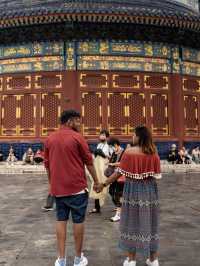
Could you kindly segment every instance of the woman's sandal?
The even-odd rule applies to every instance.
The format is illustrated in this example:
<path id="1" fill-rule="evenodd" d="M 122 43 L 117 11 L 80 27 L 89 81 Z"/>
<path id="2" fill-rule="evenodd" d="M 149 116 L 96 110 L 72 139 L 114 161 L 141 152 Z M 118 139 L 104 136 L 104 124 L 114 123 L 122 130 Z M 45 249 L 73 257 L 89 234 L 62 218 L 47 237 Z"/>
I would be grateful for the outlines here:
<path id="1" fill-rule="evenodd" d="M 94 210 L 93 208 L 90 212 L 89 210 L 89 214 L 96 214 L 101 212 L 99 211 L 98 210 L 94 208 Z"/>

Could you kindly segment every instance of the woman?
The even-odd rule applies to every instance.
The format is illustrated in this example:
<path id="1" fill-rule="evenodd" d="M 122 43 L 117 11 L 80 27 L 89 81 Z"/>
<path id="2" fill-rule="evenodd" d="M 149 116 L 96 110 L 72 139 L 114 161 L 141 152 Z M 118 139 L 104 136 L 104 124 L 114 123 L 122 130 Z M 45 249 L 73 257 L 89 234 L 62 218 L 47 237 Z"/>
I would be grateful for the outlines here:
<path id="1" fill-rule="evenodd" d="M 116 207 L 116 211 L 115 216 L 111 217 L 111 219 L 109 219 L 113 222 L 117 222 L 120 221 L 121 205 L 121 200 L 123 192 L 124 185 L 124 181 L 123 177 L 112 183 L 109 188 L 109 194 L 111 195 L 112 199 L 113 202 Z M 109 161 L 109 162 L 107 170 L 112 169 L 114 170 L 111 172 L 114 172 L 120 164 L 120 161 L 123 154 L 124 150 L 120 145 L 120 143 L 118 139 L 116 138 L 111 138 L 108 143 L 114 150 L 114 151 Z M 109 171 L 107 171 L 108 173 L 108 178 L 109 176 Z M 107 176 L 106 174 L 106 170 L 105 173 L 106 177 Z"/>
<path id="2" fill-rule="evenodd" d="M 24 153 L 22 160 L 23 160 L 23 164 L 34 164 L 34 155 L 33 151 L 31 147 L 27 148 L 29 149 Z"/>
<path id="3" fill-rule="evenodd" d="M 197 164 L 199 164 L 200 160 L 200 154 L 199 147 L 197 147 L 193 149 L 192 152 L 192 160 Z"/>
<path id="4" fill-rule="evenodd" d="M 158 192 L 156 180 L 157 179 L 161 178 L 160 169 L 160 160 L 152 140 L 152 135 L 148 128 L 142 126 L 135 129 L 133 136 L 133 142 L 135 146 L 126 150 L 123 155 L 117 172 L 107 179 L 107 181 L 100 187 L 106 187 L 123 174 L 126 178 L 123 195 L 120 226 L 120 247 L 127 252 L 128 257 L 124 262 L 123 266 L 136 266 L 136 253 L 139 252 L 148 257 L 146 264 L 149 266 L 159 266 L 158 257 L 158 247 L 159 243 L 158 226 L 159 211 Z"/>
<path id="5" fill-rule="evenodd" d="M 98 179 L 102 183 L 106 180 L 106 176 L 104 174 L 105 169 L 111 155 L 112 155 L 112 151 L 109 146 L 107 142 L 107 141 L 109 137 L 109 133 L 106 129 L 100 131 L 99 140 L 100 141 L 94 153 L 95 157 L 94 161 L 94 165 L 97 173 Z M 101 212 L 101 208 L 104 204 L 107 194 L 107 189 L 106 189 L 100 193 L 96 193 L 93 188 L 94 183 L 92 181 L 92 184 L 90 194 L 90 198 L 94 198 L 94 207 L 90 212 L 90 214 L 97 214 Z"/>
<path id="6" fill-rule="evenodd" d="M 44 160 L 44 153 L 42 149 L 38 149 L 35 154 L 34 157 L 34 162 L 37 164 L 39 164 L 43 162 Z"/>
<path id="7" fill-rule="evenodd" d="M 17 159 L 15 155 L 13 147 L 11 146 L 9 150 L 9 153 L 7 159 L 7 163 L 12 165 L 12 163 L 13 165 L 15 161 L 16 163 Z"/>
<path id="8" fill-rule="evenodd" d="M 178 153 L 178 158 L 177 163 L 180 164 L 190 164 L 191 158 L 188 152 L 185 147 L 182 147 Z"/>

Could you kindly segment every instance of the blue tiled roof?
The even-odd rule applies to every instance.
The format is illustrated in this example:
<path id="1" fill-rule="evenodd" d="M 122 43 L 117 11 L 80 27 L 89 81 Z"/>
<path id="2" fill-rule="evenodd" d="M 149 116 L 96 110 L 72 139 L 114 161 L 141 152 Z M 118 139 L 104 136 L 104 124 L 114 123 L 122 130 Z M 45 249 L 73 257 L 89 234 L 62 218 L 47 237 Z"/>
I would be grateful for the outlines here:
<path id="1" fill-rule="evenodd" d="M 5 0 L 0 2 L 0 17 L 9 17 L 19 15 L 27 15 L 46 14 L 54 12 L 58 13 L 63 12 L 77 13 L 81 12 L 90 13 L 104 13 L 108 14 L 112 13 L 131 14 L 136 14 L 163 15 L 174 16 L 172 15 L 191 16 L 198 17 L 198 13 L 174 1 L 170 1 L 146 0 L 122 0 L 124 1 L 116 0 L 73 0 L 69 1 L 61 0 L 54 1 L 50 0 L 31 0 L 33 1 L 27 0 L 22 1 L 20 0 Z"/>
<path id="2" fill-rule="evenodd" d="M 163 1 L 153 0 L 122 0 L 124 1 L 116 0 L 70 0 L 72 1 L 60 0 L 55 1 L 49 0 L 23 0 L 25 1 L 17 0 L 4 0 L 0 2 L 0 26 L 3 27 L 23 25 L 32 23 L 37 24 L 45 22 L 57 22 L 66 20 L 79 21 L 92 21 L 97 20 L 98 22 L 102 20 L 105 22 L 129 22 L 134 23 L 138 21 L 139 24 L 149 24 L 153 25 L 158 24 L 162 24 L 168 26 L 179 26 L 177 21 L 184 20 L 188 24 L 184 27 L 195 28 L 196 30 L 198 26 L 194 23 L 200 23 L 200 18 L 199 13 L 182 5 L 177 2 L 168 0 Z M 43 19 L 38 19 L 37 21 L 33 18 L 36 17 L 43 16 Z M 134 17 L 136 21 L 131 21 L 130 17 Z M 98 15 L 92 18 L 89 15 Z M 30 19 L 22 19 L 22 17 L 27 17 Z M 66 13 L 69 17 L 65 17 Z M 54 16 L 58 16 L 56 20 Z"/>
<path id="3" fill-rule="evenodd" d="M 64 1 L 59 0 L 55 1 L 49 0 L 43 1 L 45 0 L 23 0 L 25 1 L 17 0 L 6 0 L 0 1 L 0 17 L 10 17 L 22 15 L 32 15 L 53 13 L 54 12 L 59 13 L 63 12 L 76 13 L 82 12 L 87 13 L 123 14 L 132 14 L 159 15 L 164 15 L 173 16 L 175 15 L 183 17 L 188 16 L 199 17 L 198 13 L 174 1 L 142 0 L 122 0 L 124 1 L 116 0 L 78 0 Z"/>

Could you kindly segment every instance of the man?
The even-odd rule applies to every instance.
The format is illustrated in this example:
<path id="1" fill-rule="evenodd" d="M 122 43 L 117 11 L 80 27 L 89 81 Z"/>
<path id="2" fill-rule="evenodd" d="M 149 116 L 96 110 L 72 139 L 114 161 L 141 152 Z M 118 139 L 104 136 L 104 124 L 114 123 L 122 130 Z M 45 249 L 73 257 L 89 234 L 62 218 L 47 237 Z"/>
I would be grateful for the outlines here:
<path id="1" fill-rule="evenodd" d="M 72 216 L 76 255 L 74 261 L 74 266 L 84 266 L 88 264 L 87 258 L 83 255 L 82 250 L 84 231 L 84 223 L 88 200 L 88 196 L 87 183 L 85 173 L 85 164 L 94 181 L 94 188 L 98 193 L 99 184 L 93 164 L 92 156 L 89 150 L 89 148 L 85 140 L 78 131 L 80 126 L 80 114 L 73 110 L 66 110 L 61 115 L 61 125 L 60 129 L 49 136 L 45 143 L 45 166 L 47 170 L 49 179 L 50 195 L 55 196 L 56 204 L 57 220 L 56 227 L 58 250 L 58 258 L 55 263 L 55 266 L 66 266 L 65 250 L 66 232 L 67 222 L 69 218 L 69 213 Z"/>
<path id="2" fill-rule="evenodd" d="M 171 162 L 173 163 L 171 164 L 175 164 L 178 159 L 178 153 L 177 149 L 176 144 L 173 144 L 172 143 L 171 148 L 168 155 L 168 161 Z"/>

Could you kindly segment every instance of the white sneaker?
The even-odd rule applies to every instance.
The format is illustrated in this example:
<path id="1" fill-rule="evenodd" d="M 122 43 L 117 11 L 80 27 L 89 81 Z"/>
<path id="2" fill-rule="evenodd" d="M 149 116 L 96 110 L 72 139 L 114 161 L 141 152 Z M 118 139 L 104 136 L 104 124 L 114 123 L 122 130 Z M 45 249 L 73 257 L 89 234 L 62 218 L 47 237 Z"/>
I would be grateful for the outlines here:
<path id="1" fill-rule="evenodd" d="M 109 219 L 113 222 L 117 222 L 120 221 L 120 214 L 119 213 L 115 213 L 117 214 L 113 217 Z"/>
<path id="2" fill-rule="evenodd" d="M 152 262 L 151 263 L 150 259 L 147 259 L 146 262 L 147 266 L 159 266 L 159 262 L 158 259 L 157 259 Z"/>
<path id="3" fill-rule="evenodd" d="M 136 266 L 136 261 L 129 261 L 128 257 L 124 262 L 123 265 L 124 266 Z"/>
<path id="4" fill-rule="evenodd" d="M 66 259 L 60 259 L 58 258 L 55 262 L 55 266 L 66 266 Z"/>
<path id="5" fill-rule="evenodd" d="M 88 259 L 85 257 L 83 253 L 82 253 L 81 257 L 81 261 L 77 264 L 75 264 L 75 263 L 74 261 L 74 266 L 87 266 L 88 264 Z"/>

